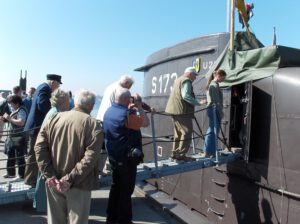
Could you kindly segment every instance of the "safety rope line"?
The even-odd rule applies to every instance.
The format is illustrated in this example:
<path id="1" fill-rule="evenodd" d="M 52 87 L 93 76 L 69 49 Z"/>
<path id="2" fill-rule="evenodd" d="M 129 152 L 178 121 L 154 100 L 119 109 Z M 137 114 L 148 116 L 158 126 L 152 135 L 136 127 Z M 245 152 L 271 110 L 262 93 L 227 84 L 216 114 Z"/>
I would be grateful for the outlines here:
<path id="1" fill-rule="evenodd" d="M 200 136 L 198 137 L 188 138 L 181 140 L 177 140 L 176 142 L 184 141 L 195 139 L 203 138 Z M 175 142 L 174 140 L 156 140 L 158 141 L 154 141 L 157 142 Z M 153 141 L 149 141 L 151 142 L 148 142 L 142 145 L 143 146 L 153 143 Z"/>
<path id="2" fill-rule="evenodd" d="M 5 159 L 0 159 L 0 161 L 14 160 L 17 159 L 21 158 L 25 158 L 28 156 L 25 155 L 23 156 L 13 157 Z"/>
<path id="3" fill-rule="evenodd" d="M 1 170 L 11 169 L 15 168 L 15 169 L 19 167 L 27 166 L 28 165 L 34 164 L 37 162 L 29 162 L 31 163 L 26 163 L 19 165 L 12 166 L 3 168 L 2 166 L 0 169 Z"/>
<path id="4" fill-rule="evenodd" d="M 42 128 L 40 127 L 42 126 L 39 126 L 32 128 L 25 131 L 15 132 L 12 131 L 24 129 L 22 128 L 18 128 L 13 130 L 9 130 L 1 131 L 0 133 L 2 133 L 8 133 L 3 135 L 3 134 L 2 135 L 3 137 L 7 137 L 11 135 L 14 135 L 26 133 L 34 130 Z"/>
<path id="5" fill-rule="evenodd" d="M 176 140 L 176 142 L 199 139 L 200 138 L 204 140 L 205 136 L 209 134 L 203 134 L 202 130 L 196 117 L 194 115 L 192 119 L 194 119 L 197 127 L 198 127 L 200 134 L 195 131 L 192 132 L 197 135 L 196 137 L 188 138 L 181 140 Z M 214 106 L 212 105 L 202 109 L 194 111 L 195 112 L 181 114 L 176 116 L 181 116 L 193 114 L 193 115 L 199 112 L 201 112 L 210 108 Z M 223 139 L 218 136 L 218 140 L 222 142 L 229 149 L 225 136 L 222 129 L 221 124 L 220 127 Z M 34 130 L 38 129 L 42 126 L 38 126 L 30 129 L 26 131 L 16 132 L 12 133 L 15 135 L 16 134 L 20 134 L 28 132 Z M 173 114 L 168 113 L 164 112 L 152 112 L 152 113 L 164 116 L 174 116 L 175 115 Z M 10 158 L 4 159 L 0 159 L 0 161 L 11 160 L 13 160 L 21 158 L 26 158 L 25 154 L 24 156 Z M 155 139 L 170 137 L 171 138 L 175 136 L 173 135 L 168 135 L 166 136 L 156 136 Z M 175 140 L 154 140 L 157 142 L 175 142 Z M 145 146 L 153 143 L 153 141 L 149 142 L 145 143 L 141 146 Z M 9 133 L 13 131 L 11 130 L 5 130 L 7 131 L 2 131 L 2 133 Z M 5 137 L 10 136 L 10 134 L 9 134 L 5 135 L 1 135 Z M 14 131 L 20 129 L 19 130 L 23 128 L 18 128 L 18 129 L 14 129 Z M 219 121 L 220 123 L 220 119 L 219 116 L 217 116 Z M 153 138 L 151 137 L 142 137 L 145 138 Z M 8 169 L 6 168 L 0 168 L 0 170 L 3 169 Z M 35 163 L 37 162 L 33 162 L 31 163 Z"/>
<path id="6" fill-rule="evenodd" d="M 197 110 L 193 112 L 186 113 L 180 114 L 176 114 L 176 115 L 168 113 L 164 111 L 158 112 L 149 112 L 147 113 L 152 113 L 164 116 L 180 116 L 189 115 L 193 114 L 193 115 L 197 113 L 208 109 L 214 106 L 212 105 L 209 106 L 202 109 Z"/>
<path id="7" fill-rule="evenodd" d="M 213 107 L 215 105 L 211 105 L 209 106 L 199 110 L 193 111 L 195 112 L 186 113 L 178 115 L 171 114 L 164 111 L 160 112 L 149 112 L 147 113 L 151 113 L 164 116 L 183 116 L 193 114 L 193 115 L 199 112 L 201 112 L 208 109 Z M 201 138 L 204 140 L 205 136 L 209 134 L 203 134 L 198 121 L 196 117 L 194 115 L 193 118 L 200 132 L 200 136 L 198 133 L 194 132 L 194 133 L 198 134 L 198 137 L 183 139 L 185 140 L 177 140 L 179 141 L 183 141 L 196 139 Z M 224 144 L 228 149 L 230 152 L 230 148 L 227 142 L 227 138 L 226 138 L 222 128 L 219 116 L 217 116 L 218 121 L 220 124 L 220 126 L 219 127 L 221 132 L 222 138 L 218 136 L 218 140 Z M 163 136 L 155 137 L 155 139 L 163 138 L 168 137 L 174 137 L 174 135 L 166 135 L 168 136 Z M 176 142 L 173 140 L 159 140 L 155 142 Z M 153 143 L 153 141 L 149 142 L 148 142 L 142 145 L 143 146 Z M 153 138 L 147 136 L 142 138 Z"/>
<path id="8" fill-rule="evenodd" d="M 181 140 L 175 141 L 177 142 L 184 141 L 188 140 L 199 139 L 199 138 L 204 139 L 205 136 L 209 134 L 206 134 L 202 136 L 200 136 L 197 132 L 193 132 L 195 133 L 199 136 L 198 137 L 188 138 Z M 155 142 L 176 142 L 173 140 L 158 140 Z M 218 140 L 222 142 L 225 146 L 226 145 L 226 141 L 225 143 L 223 138 L 222 140 L 222 138 L 218 136 Z M 150 144 L 154 142 L 152 141 L 145 143 L 141 146 L 145 146 Z"/>

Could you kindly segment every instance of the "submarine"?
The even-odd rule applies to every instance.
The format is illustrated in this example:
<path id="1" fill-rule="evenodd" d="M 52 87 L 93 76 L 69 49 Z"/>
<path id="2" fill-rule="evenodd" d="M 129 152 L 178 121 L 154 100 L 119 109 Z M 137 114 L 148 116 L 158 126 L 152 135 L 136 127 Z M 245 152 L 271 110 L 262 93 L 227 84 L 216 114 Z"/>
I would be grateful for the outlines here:
<path id="1" fill-rule="evenodd" d="M 227 164 L 149 180 L 147 182 L 173 199 L 182 202 L 186 208 L 199 213 L 204 219 L 213 223 L 231 224 L 236 223 L 298 223 L 300 211 L 300 156 L 298 152 L 300 143 L 300 106 L 298 98 L 300 94 L 300 49 L 277 45 L 265 46 L 252 34 L 244 32 L 234 32 L 234 50 L 230 49 L 230 32 L 225 32 L 199 37 L 176 44 L 153 53 L 146 60 L 145 65 L 134 70 L 144 73 L 143 94 L 143 101 L 154 107 L 158 113 L 154 114 L 155 135 L 157 139 L 157 158 L 161 160 L 169 158 L 171 153 L 173 134 L 173 125 L 171 117 L 163 113 L 175 80 L 182 75 L 186 67 L 194 66 L 199 74 L 193 84 L 196 100 L 205 99 L 206 93 L 205 87 L 208 79 L 212 72 L 219 68 L 225 70 L 227 74 L 225 82 L 220 85 L 223 93 L 223 111 L 224 115 L 221 121 L 221 129 L 218 140 L 218 151 L 230 151 L 239 150 L 243 158 Z M 193 130 L 193 146 L 188 153 L 193 154 L 201 153 L 203 146 L 203 135 L 206 131 L 209 122 L 204 105 L 195 107 Z M 144 146 L 145 161 L 154 159 L 152 145 L 147 143 L 153 134 L 151 127 L 142 129 Z"/>

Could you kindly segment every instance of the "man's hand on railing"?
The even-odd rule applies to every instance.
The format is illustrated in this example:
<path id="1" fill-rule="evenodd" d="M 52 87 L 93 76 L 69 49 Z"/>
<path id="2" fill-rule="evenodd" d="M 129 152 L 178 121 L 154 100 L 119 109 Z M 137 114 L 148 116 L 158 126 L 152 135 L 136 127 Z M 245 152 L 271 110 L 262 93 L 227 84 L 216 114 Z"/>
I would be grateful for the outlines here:
<path id="1" fill-rule="evenodd" d="M 203 99 L 199 101 L 200 105 L 202 105 L 207 104 L 207 100 L 205 99 Z"/>

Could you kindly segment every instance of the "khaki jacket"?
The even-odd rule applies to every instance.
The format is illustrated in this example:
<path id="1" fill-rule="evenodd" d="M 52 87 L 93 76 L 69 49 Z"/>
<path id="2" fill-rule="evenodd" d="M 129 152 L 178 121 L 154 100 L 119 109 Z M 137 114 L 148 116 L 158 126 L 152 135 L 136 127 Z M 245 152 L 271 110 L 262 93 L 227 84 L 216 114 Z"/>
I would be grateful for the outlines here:
<path id="1" fill-rule="evenodd" d="M 191 104 L 187 102 L 182 98 L 181 91 L 183 82 L 191 82 L 191 81 L 188 77 L 184 76 L 182 76 L 177 79 L 176 80 L 175 82 L 166 107 L 165 112 L 175 115 L 185 114 L 189 114 L 186 116 L 193 116 L 194 109 L 194 105 Z M 192 89 L 192 95 L 194 95 L 193 88 Z"/>
<path id="2" fill-rule="evenodd" d="M 40 170 L 45 178 L 49 178 L 54 177 L 68 181 L 71 185 L 71 187 L 76 187 L 85 190 L 92 190 L 98 187 L 98 173 L 99 175 L 98 165 L 103 138 L 103 131 L 99 123 L 88 114 L 76 108 L 71 111 L 59 113 L 49 120 L 40 131 L 35 146 L 36 159 Z"/>

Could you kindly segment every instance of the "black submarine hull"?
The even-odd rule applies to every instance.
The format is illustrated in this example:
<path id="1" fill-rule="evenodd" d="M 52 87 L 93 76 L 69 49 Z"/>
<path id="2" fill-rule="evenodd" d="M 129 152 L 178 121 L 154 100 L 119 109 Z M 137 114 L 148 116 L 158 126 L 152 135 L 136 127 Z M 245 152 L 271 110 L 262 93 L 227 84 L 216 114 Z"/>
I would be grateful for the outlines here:
<path id="1" fill-rule="evenodd" d="M 300 106 L 298 98 L 300 94 L 300 67 L 297 63 L 300 58 L 293 58 L 296 62 L 290 63 L 289 59 L 271 74 L 273 75 L 263 78 L 239 83 L 223 89 L 224 101 L 224 117 L 222 121 L 222 129 L 228 144 L 219 143 L 219 147 L 223 149 L 227 147 L 241 147 L 245 159 L 225 165 L 150 180 L 148 182 L 186 205 L 187 209 L 195 210 L 209 220 L 216 223 L 298 223 L 300 216 L 300 157 L 298 152 L 300 143 Z M 148 57 L 145 66 L 137 69 L 139 71 L 144 71 L 144 101 L 159 111 L 164 111 L 174 80 L 181 75 L 186 67 L 193 65 L 198 69 L 200 76 L 194 83 L 194 90 L 198 100 L 205 98 L 205 87 L 207 80 L 205 76 L 220 56 L 226 49 L 229 39 L 228 32 L 196 38 L 159 51 Z M 159 138 L 158 147 L 158 158 L 164 159 L 169 157 L 172 146 L 173 124 L 170 116 L 154 115 L 155 135 Z M 153 160 L 153 148 L 150 142 L 152 134 L 151 127 L 143 129 L 145 160 Z M 208 119 L 205 110 L 194 113 L 202 132 L 206 131 Z M 200 152 L 204 141 L 200 138 L 195 138 L 195 153 Z M 233 89 L 237 90 L 240 96 L 239 103 L 235 103 L 233 97 Z M 196 123 L 194 123 L 194 131 L 199 133 Z M 241 113 L 234 113 L 238 107 Z M 204 107 L 196 107 L 196 112 Z M 248 45 L 251 50 L 251 43 L 242 43 Z M 241 38 L 236 41 L 248 41 Z M 239 132 L 235 131 L 235 127 L 239 127 Z M 238 138 L 241 144 L 236 143 Z M 285 54 L 289 54 L 288 48 Z M 263 66 L 261 72 L 265 71 Z M 259 42 L 259 47 L 263 47 Z"/>

